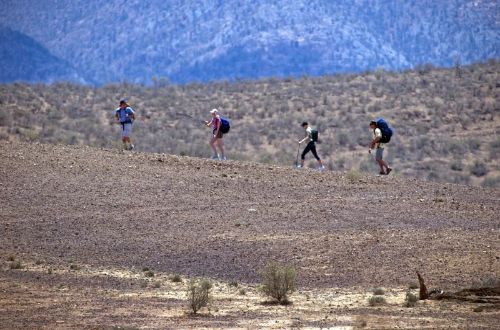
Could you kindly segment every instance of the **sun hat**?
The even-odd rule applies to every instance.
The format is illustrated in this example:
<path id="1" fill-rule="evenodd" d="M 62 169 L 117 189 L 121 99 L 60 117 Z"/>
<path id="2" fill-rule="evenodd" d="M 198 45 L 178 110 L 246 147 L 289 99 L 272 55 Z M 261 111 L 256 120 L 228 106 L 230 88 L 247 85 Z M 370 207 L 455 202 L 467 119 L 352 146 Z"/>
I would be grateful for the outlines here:
<path id="1" fill-rule="evenodd" d="M 214 108 L 214 110 L 213 108 L 210 112 L 211 114 L 218 113 L 218 110 Z"/>

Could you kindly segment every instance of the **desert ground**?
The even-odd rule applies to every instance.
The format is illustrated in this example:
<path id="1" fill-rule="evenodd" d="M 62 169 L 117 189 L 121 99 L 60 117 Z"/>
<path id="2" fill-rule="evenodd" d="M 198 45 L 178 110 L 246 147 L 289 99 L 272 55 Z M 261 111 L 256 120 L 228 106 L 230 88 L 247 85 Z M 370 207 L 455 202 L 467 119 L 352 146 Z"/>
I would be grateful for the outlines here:
<path id="1" fill-rule="evenodd" d="M 343 329 L 360 328 L 495 329 L 500 319 L 499 281 L 500 273 L 500 190 L 445 183 L 435 183 L 393 176 L 380 176 L 349 171 L 319 171 L 239 161 L 219 161 L 154 153 L 126 152 L 117 149 L 0 141 L 0 329 L 151 329 L 206 328 L 248 329 L 327 328 Z M 275 305 L 259 291 L 262 270 L 269 261 L 294 266 L 297 272 L 297 290 L 290 295 L 290 305 Z M 453 293 L 468 288 L 490 286 L 493 293 L 483 299 L 421 300 L 413 307 L 403 306 L 408 289 L 418 295 L 416 270 L 422 274 L 428 287 Z M 213 284 L 213 300 L 195 316 L 187 308 L 186 291 L 189 279 L 208 278 Z M 383 288 L 386 303 L 372 307 L 368 302 L 374 288 Z"/>

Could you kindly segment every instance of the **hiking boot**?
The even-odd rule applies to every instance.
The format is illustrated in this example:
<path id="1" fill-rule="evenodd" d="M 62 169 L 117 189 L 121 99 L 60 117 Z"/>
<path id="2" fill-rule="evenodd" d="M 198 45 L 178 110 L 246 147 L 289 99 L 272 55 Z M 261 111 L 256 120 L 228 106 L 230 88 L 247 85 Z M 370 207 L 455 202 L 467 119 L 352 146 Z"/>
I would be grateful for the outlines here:
<path id="1" fill-rule="evenodd" d="M 300 169 L 301 167 L 302 169 L 302 165 L 297 165 L 296 168 Z"/>
<path id="2" fill-rule="evenodd" d="M 389 175 L 392 170 L 392 168 L 387 168 L 387 172 L 386 175 Z"/>
<path id="3" fill-rule="evenodd" d="M 219 160 L 223 161 L 227 160 L 225 156 L 224 156 Z"/>
<path id="4" fill-rule="evenodd" d="M 317 169 L 321 172 L 325 170 L 326 169 L 325 166 L 321 165 L 323 166 L 321 166 Z"/>
<path id="5" fill-rule="evenodd" d="M 128 148 L 129 152 L 130 151 L 134 149 L 134 145 L 132 144 L 130 144 Z"/>
<path id="6" fill-rule="evenodd" d="M 386 175 L 386 173 L 382 171 L 378 173 L 380 174 L 378 175 Z"/>
<path id="7" fill-rule="evenodd" d="M 219 160 L 219 157 L 217 156 L 212 156 L 211 159 L 214 160 Z"/>

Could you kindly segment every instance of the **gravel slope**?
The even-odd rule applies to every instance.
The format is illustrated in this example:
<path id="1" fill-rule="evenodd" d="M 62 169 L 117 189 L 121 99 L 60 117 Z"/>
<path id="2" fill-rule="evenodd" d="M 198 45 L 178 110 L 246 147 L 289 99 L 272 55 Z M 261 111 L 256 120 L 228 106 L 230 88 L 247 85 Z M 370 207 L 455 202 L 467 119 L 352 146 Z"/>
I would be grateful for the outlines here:
<path id="1" fill-rule="evenodd" d="M 141 269 L 148 266 L 158 272 L 177 273 L 183 276 L 205 276 L 222 281 L 235 281 L 252 285 L 260 281 L 259 271 L 270 259 L 297 266 L 299 288 L 315 290 L 405 286 L 416 281 L 415 270 L 419 270 L 432 287 L 451 288 L 464 287 L 486 276 L 500 276 L 500 191 L 467 186 L 431 183 L 388 176 L 357 176 L 352 173 L 324 172 L 229 161 L 223 163 L 194 158 L 69 146 L 2 142 L 0 146 L 0 198 L 2 202 L 0 213 L 0 257 L 5 261 L 10 255 L 25 260 L 44 260 L 55 265 L 79 264 L 97 268 Z M 3 267 L 0 277 L 4 282 L 15 276 Z M 108 284 L 117 289 L 125 283 Z"/>

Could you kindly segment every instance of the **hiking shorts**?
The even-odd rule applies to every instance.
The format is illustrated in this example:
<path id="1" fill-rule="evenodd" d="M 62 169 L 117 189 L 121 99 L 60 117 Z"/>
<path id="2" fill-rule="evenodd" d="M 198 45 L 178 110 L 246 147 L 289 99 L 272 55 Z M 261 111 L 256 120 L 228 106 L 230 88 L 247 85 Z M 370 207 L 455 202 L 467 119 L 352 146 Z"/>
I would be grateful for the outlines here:
<path id="1" fill-rule="evenodd" d="M 375 160 L 377 161 L 381 161 L 383 158 L 383 156 L 384 148 L 377 147 L 379 148 L 376 148 Z"/>
<path id="2" fill-rule="evenodd" d="M 216 138 L 223 138 L 223 133 L 222 133 L 220 129 L 217 135 L 218 136 L 215 136 L 216 130 L 213 130 L 213 134 L 215 137 Z"/>
<path id="3" fill-rule="evenodd" d="M 132 128 L 132 124 L 130 123 L 121 123 L 122 129 L 122 138 L 126 137 L 130 137 L 131 132 Z"/>

